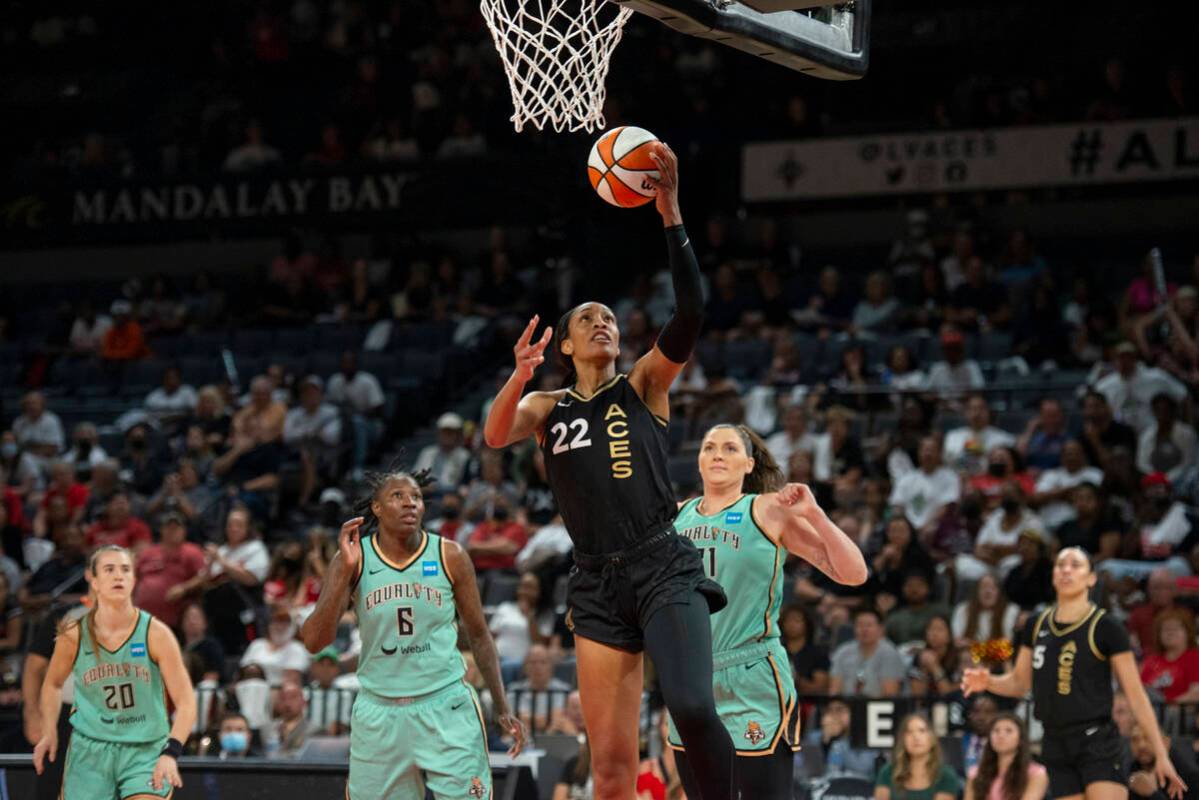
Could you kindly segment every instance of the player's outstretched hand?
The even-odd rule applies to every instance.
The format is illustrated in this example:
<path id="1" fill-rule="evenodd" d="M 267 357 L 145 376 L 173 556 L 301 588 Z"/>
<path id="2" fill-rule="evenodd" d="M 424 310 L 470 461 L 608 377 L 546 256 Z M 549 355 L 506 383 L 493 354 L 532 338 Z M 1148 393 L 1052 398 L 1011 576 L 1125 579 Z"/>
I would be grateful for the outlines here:
<path id="1" fill-rule="evenodd" d="M 355 517 L 345 522 L 341 528 L 338 541 L 340 555 L 349 575 L 355 575 L 362 558 L 362 553 L 360 541 L 360 528 L 364 521 L 364 517 Z"/>
<path id="2" fill-rule="evenodd" d="M 658 142 L 654 150 L 648 154 L 658 167 L 659 177 L 655 179 L 651 177 L 646 177 L 657 189 L 655 203 L 658 212 L 664 216 L 671 215 L 678 215 L 679 208 L 678 203 L 678 159 L 673 150 L 664 142 Z"/>
<path id="3" fill-rule="evenodd" d="M 52 731 L 43 736 L 36 744 L 33 755 L 33 763 L 37 774 L 41 775 L 44 770 L 45 760 L 48 756 L 49 761 L 53 763 L 56 759 L 57 747 L 58 743 L 56 729 L 52 729 Z"/>
<path id="4" fill-rule="evenodd" d="M 535 342 L 531 341 L 539 320 L 539 315 L 534 315 L 521 335 L 513 349 L 515 358 L 515 373 L 518 378 L 526 382 L 531 379 L 536 369 L 544 360 L 544 352 L 549 343 L 553 333 L 553 328 L 547 327 L 542 336 Z"/>
<path id="5" fill-rule="evenodd" d="M 526 732 L 523 724 L 520 719 L 510 713 L 498 716 L 498 721 L 500 728 L 513 738 L 513 743 L 508 751 L 508 757 L 516 757 L 523 749 L 526 743 Z"/>
<path id="6" fill-rule="evenodd" d="M 986 691 L 988 682 L 990 675 L 990 669 L 983 667 L 974 667 L 965 669 L 962 676 L 961 686 L 964 696 L 968 697 L 973 694 L 978 693 L 982 693 Z"/>
<path id="7" fill-rule="evenodd" d="M 1182 779 L 1174 766 L 1168 757 L 1155 759 L 1154 771 L 1158 786 L 1163 787 L 1169 796 L 1175 800 L 1181 800 L 1188 790 L 1188 786 Z"/>
<path id="8" fill-rule="evenodd" d="M 180 775 L 176 759 L 169 755 L 164 754 L 159 757 L 152 775 L 151 784 L 155 791 L 161 791 L 166 784 L 176 788 L 181 788 L 183 784 Z"/>

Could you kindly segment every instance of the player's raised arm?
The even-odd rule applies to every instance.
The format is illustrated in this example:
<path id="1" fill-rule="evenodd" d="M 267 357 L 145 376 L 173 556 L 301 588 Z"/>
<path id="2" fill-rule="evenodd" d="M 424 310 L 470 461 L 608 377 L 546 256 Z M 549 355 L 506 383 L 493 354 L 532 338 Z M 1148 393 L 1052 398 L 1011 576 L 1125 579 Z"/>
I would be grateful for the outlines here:
<path id="1" fill-rule="evenodd" d="M 760 495 L 754 500 L 753 513 L 763 526 L 766 534 L 781 543 L 785 549 L 809 562 L 839 584 L 855 586 L 863 584 L 868 577 L 868 570 L 860 548 L 827 515 L 816 501 L 808 486 L 798 483 L 789 483 L 777 492 Z"/>
<path id="2" fill-rule="evenodd" d="M 672 315 L 663 328 L 654 347 L 636 363 L 629 377 L 630 383 L 654 413 L 666 419 L 669 408 L 667 395 L 669 388 L 689 359 L 701 332 L 704 316 L 704 303 L 699 266 L 684 227 L 678 201 L 678 157 L 662 142 L 652 157 L 659 167 L 660 177 L 654 182 L 657 188 L 656 206 L 663 219 L 676 306 Z"/>
<path id="3" fill-rule="evenodd" d="M 553 334 L 553 328 L 548 326 L 537 342 L 532 339 L 540 316 L 534 315 L 514 347 L 515 365 L 513 373 L 497 395 L 490 409 L 484 427 L 484 437 L 488 446 L 497 449 L 522 440 L 538 432 L 554 402 L 551 396 L 538 391 L 522 398 L 524 388 L 544 359 L 544 352 Z"/>
<path id="4" fill-rule="evenodd" d="M 323 581 L 322 589 L 313 613 L 305 620 L 300 633 L 301 639 L 310 653 L 316 653 L 333 642 L 340 617 L 347 607 L 351 589 L 358 578 L 362 563 L 362 553 L 360 537 L 360 528 L 364 521 L 364 517 L 355 517 L 344 523 L 339 534 L 339 552 L 335 554 Z"/>
<path id="5" fill-rule="evenodd" d="M 455 604 L 477 665 L 492 697 L 497 721 L 503 730 L 513 737 L 513 744 L 507 753 L 514 758 L 525 746 L 525 732 L 523 724 L 510 710 L 501 676 L 498 656 L 492 636 L 482 609 L 473 563 L 461 546 L 456 543 L 445 541 L 446 568 L 453 585 Z"/>

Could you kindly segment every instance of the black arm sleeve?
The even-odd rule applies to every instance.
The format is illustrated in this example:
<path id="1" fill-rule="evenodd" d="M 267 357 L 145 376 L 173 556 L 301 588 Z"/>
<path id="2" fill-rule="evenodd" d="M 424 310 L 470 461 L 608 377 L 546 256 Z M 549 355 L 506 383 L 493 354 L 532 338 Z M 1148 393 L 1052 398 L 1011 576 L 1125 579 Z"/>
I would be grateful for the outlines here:
<path id="1" fill-rule="evenodd" d="M 676 302 L 676 307 L 673 314 L 663 327 L 658 338 L 657 347 L 670 361 L 680 364 L 685 363 L 690 357 L 699 336 L 703 321 L 703 307 L 704 303 L 698 263 L 683 225 L 667 227 L 665 231 Z"/>

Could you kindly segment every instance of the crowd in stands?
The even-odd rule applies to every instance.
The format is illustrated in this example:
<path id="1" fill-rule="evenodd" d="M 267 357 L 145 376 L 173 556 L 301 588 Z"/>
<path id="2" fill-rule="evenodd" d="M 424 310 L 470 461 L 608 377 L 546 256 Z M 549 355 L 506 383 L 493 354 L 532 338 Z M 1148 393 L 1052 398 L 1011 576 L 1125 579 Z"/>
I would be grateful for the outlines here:
<path id="1" fill-rule="evenodd" d="M 1 22 L 15 84 L 29 87 L 10 99 L 16 147 L 7 152 L 18 174 L 29 177 L 67 174 L 120 176 L 247 173 L 284 167 L 326 169 L 358 164 L 405 165 L 413 161 L 512 152 L 530 142 L 513 135 L 508 83 L 477 5 L 469 2 L 268 0 L 251 4 L 219 2 L 195 12 L 180 8 L 62 12 L 29 8 Z M 1193 114 L 1196 103 L 1189 47 L 1153 15 L 1122 8 L 1122 34 L 1100 28 L 1090 48 L 1073 50 L 1052 64 L 1026 63 L 1009 47 L 1013 37 L 1025 42 L 1060 30 L 1038 3 L 1002 15 L 980 10 L 971 30 L 956 35 L 940 19 L 960 10 L 951 3 L 910 10 L 880 9 L 871 47 L 881 67 L 851 93 L 836 82 L 794 80 L 780 85 L 777 68 L 706 41 L 688 38 L 648 18 L 634 18 L 612 67 L 607 115 L 611 125 L 631 122 L 669 133 L 678 151 L 730 146 L 755 138 L 779 138 L 910 127 L 942 129 Z M 31 98 L 62 96 L 85 113 L 19 114 Z M 970 69 L 942 70 L 938 64 L 954 62 L 952 45 L 970 41 Z M 907 57 L 915 46 L 946 48 L 944 58 Z M 98 67 L 107 81 L 79 76 Z M 170 80 L 145 80 L 144 72 L 170 75 Z M 104 108 L 104 126 L 87 110 Z M 37 119 L 53 119 L 53 128 L 38 127 Z M 679 119 L 690 120 L 685 128 L 669 129 Z M 165 47 L 161 31 L 172 31 Z"/>
<path id="2" fill-rule="evenodd" d="M 801 692 L 810 703 L 801 773 L 810 778 L 841 771 L 873 777 L 886 759 L 850 746 L 850 704 L 822 697 L 902 697 L 951 704 L 958 775 L 878 772 L 881 784 L 928 781 L 950 793 L 978 761 L 998 710 L 994 697 L 964 702 L 957 683 L 974 645 L 1012 637 L 1027 616 L 1051 601 L 1051 557 L 1062 545 L 1086 548 L 1103 578 L 1097 599 L 1130 628 L 1150 693 L 1162 702 L 1199 702 L 1199 662 L 1194 619 L 1199 570 L 1199 474 L 1192 406 L 1199 342 L 1199 263 L 1171 266 L 1171 283 L 1159 286 L 1147 261 L 1119 289 L 1056 266 L 1021 232 L 990 238 L 971 226 L 936 231 L 922 212 L 913 212 L 906 232 L 875 271 L 803 270 L 767 224 L 740 230 L 719 217 L 693 227 L 710 297 L 704 338 L 673 390 L 671 475 L 682 498 L 697 488 L 696 442 L 712 422 L 744 422 L 760 432 L 791 480 L 804 482 L 866 555 L 872 578 L 862 587 L 839 586 L 806 564 L 789 560 L 780 630 Z M 28 347 L 20 370 L 7 372 L 27 388 L 0 433 L 0 646 L 10 727 L 2 741 L 20 748 L 20 670 L 46 655 L 54 623 L 84 595 L 83 566 L 91 549 L 112 542 L 134 550 L 139 581 L 134 601 L 176 628 L 203 702 L 192 753 L 295 755 L 349 729 L 358 638 L 348 613 L 331 648 L 313 656 L 297 640 L 298 625 L 312 607 L 365 468 L 390 462 L 388 395 L 392 385 L 358 366 L 368 355 L 403 359 L 405 330 L 433 319 L 503 340 L 538 296 L 529 271 L 512 269 L 500 249 L 460 276 L 452 256 L 402 274 L 364 261 L 337 269 L 292 243 L 264 272 L 281 293 L 321 295 L 323 308 L 268 301 L 251 318 L 234 317 L 217 294 L 175 294 L 165 280 L 118 294 L 108 318 L 83 302 L 58 318 L 61 348 Z M 542 453 L 531 441 L 499 452 L 484 447 L 478 430 L 487 408 L 478 394 L 430 407 L 435 433 L 406 452 L 406 463 L 433 473 L 425 527 L 463 544 L 474 562 L 513 706 L 538 737 L 576 736 L 581 726 L 564 600 L 572 546 L 547 484 Z M 202 384 L 182 361 L 164 362 L 157 384 L 110 416 L 65 424 L 54 407 L 65 400 L 59 377 L 101 363 L 99 377 L 126 388 L 138 363 L 217 330 L 231 342 L 347 327 L 357 336 L 325 361 L 268 359 L 239 387 L 225 371 Z M 672 302 L 661 275 L 644 275 L 614 307 L 622 329 L 622 365 L 648 350 Z M 649 672 L 643 742 L 652 751 L 660 715 Z M 359 290 L 372 276 L 395 292 L 369 316 L 353 317 L 381 294 Z M 644 781 L 669 784 L 669 763 L 651 760 Z M 485 391 L 496 368 L 482 350 L 457 353 L 487 366 Z M 478 670 L 465 650 L 469 679 L 492 707 Z M 26 701 L 24 732 L 37 723 Z M 562 380 L 547 368 L 543 386 Z"/>

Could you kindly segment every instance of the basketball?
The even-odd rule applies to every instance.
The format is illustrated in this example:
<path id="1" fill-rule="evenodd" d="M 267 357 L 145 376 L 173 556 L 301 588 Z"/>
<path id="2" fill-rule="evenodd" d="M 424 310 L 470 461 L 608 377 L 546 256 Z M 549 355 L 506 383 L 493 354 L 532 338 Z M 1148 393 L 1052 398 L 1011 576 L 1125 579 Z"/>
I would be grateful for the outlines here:
<path id="1" fill-rule="evenodd" d="M 591 149 L 588 161 L 588 173 L 591 185 L 605 202 L 621 207 L 636 207 L 651 202 L 656 197 L 656 188 L 647 178 L 657 179 L 659 175 L 656 164 L 651 157 L 654 146 L 659 140 L 653 133 L 639 127 L 623 126 L 608 131 L 601 135 Z"/>

